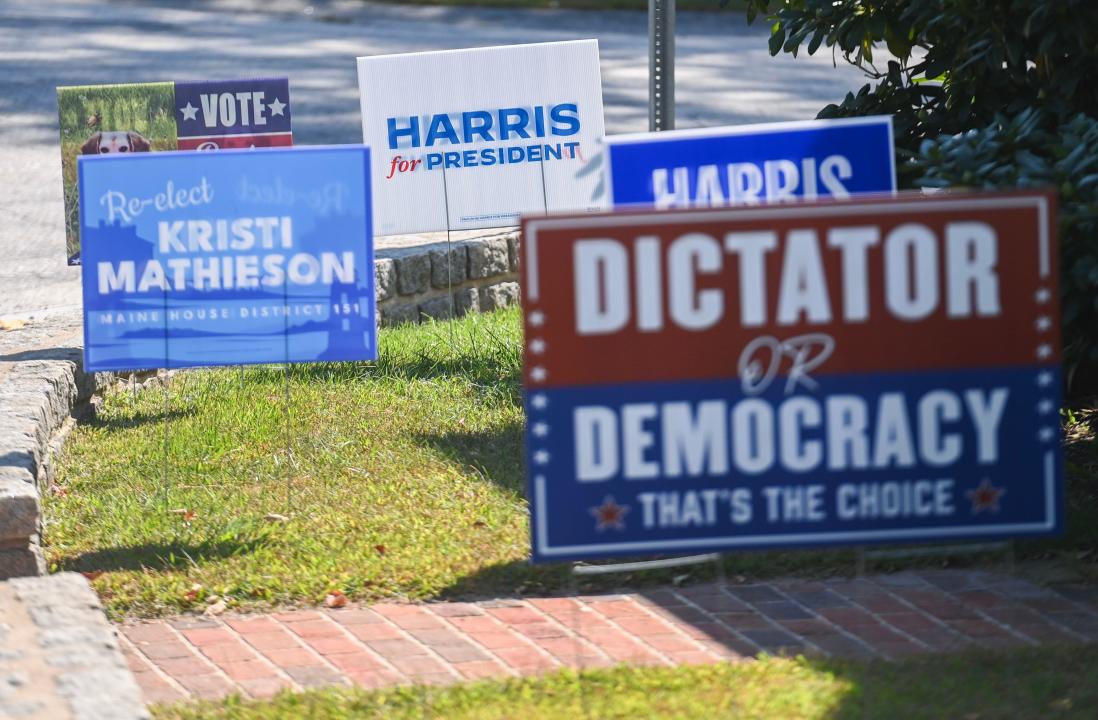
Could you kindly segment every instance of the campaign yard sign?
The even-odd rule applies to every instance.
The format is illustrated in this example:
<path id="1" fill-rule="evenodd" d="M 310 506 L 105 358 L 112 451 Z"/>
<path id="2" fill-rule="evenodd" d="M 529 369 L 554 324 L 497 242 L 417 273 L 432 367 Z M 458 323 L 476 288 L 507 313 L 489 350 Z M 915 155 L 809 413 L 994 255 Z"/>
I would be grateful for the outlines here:
<path id="1" fill-rule="evenodd" d="M 288 80 L 283 78 L 217 81 L 171 82 L 61 87 L 57 87 L 66 221 L 66 248 L 69 265 L 80 263 L 80 245 L 77 184 L 77 157 L 87 155 L 120 154 L 183 149 L 208 150 L 292 145 Z"/>
<path id="2" fill-rule="evenodd" d="M 876 193 L 896 191 L 894 146 L 891 115 L 870 117 L 776 123 L 610 136 L 604 139 L 607 161 L 604 167 L 612 206 L 618 208 L 641 205 L 664 209 L 746 205 L 826 198 L 846 199 L 857 193 Z"/>
<path id="3" fill-rule="evenodd" d="M 381 235 L 518 225 L 520 214 L 604 209 L 592 198 L 599 181 L 598 173 L 580 173 L 604 132 L 598 45 L 595 39 L 405 54 L 359 57 L 358 64 L 364 142 L 374 150 L 373 169 L 376 232 Z"/>
<path id="4" fill-rule="evenodd" d="M 1058 440 L 1060 393 L 1058 282 L 1054 196 L 1021 194 L 912 196 L 750 208 L 644 212 L 524 220 L 523 275 L 528 472 L 534 561 L 710 550 L 1048 535 L 1061 527 L 1062 465 Z"/>
<path id="5" fill-rule="evenodd" d="M 218 365 L 376 359 L 376 328 L 368 148 L 360 146 L 225 150 L 217 153 L 178 152 L 82 157 L 79 162 L 81 232 L 84 241 L 82 269 L 86 368 L 91 371 Z"/>

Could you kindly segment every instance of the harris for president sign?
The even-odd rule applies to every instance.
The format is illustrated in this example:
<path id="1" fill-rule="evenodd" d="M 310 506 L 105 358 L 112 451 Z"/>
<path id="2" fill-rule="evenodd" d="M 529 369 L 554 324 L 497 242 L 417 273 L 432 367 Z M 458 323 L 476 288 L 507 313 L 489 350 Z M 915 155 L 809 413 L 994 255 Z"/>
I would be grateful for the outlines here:
<path id="1" fill-rule="evenodd" d="M 1021 193 L 998 195 L 941 195 L 780 206 L 528 219 L 524 222 L 523 287 L 526 347 L 527 464 L 535 561 L 687 551 L 1048 535 L 1061 528 L 1062 462 L 1058 444 L 1060 392 L 1057 252 L 1053 195 Z"/>
<path id="2" fill-rule="evenodd" d="M 377 234 L 384 235 L 518 225 L 520 214 L 602 209 L 592 198 L 599 179 L 596 173 L 580 174 L 604 132 L 602 97 L 597 40 L 561 42 L 361 57 L 358 64 L 364 142 L 373 149 L 373 175 Z"/>

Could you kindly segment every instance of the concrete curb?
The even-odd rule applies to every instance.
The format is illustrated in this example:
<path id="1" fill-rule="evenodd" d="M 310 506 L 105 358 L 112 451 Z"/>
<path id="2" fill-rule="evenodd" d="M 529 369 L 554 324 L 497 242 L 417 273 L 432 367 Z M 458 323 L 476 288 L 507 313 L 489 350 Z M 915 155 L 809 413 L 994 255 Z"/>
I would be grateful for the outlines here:
<path id="1" fill-rule="evenodd" d="M 143 705 L 141 692 L 122 655 L 117 634 L 107 619 L 97 597 L 83 577 L 74 573 L 62 573 L 44 577 L 18 578 L 0 584 L 0 717 L 17 717 L 32 720 L 136 720 L 150 717 Z"/>

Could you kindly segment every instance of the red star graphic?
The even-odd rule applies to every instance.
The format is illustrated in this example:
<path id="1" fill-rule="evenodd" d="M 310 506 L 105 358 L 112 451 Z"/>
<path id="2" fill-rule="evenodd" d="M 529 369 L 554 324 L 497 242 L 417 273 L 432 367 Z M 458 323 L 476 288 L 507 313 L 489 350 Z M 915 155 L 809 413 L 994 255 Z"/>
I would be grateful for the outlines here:
<path id="1" fill-rule="evenodd" d="M 597 519 L 596 530 L 600 532 L 608 528 L 612 528 L 618 530 L 625 530 L 625 525 L 623 519 L 625 515 L 629 512 L 629 506 L 619 506 L 611 495 L 606 495 L 601 506 L 597 506 L 589 508 L 589 513 Z"/>
<path id="2" fill-rule="evenodd" d="M 1000 510 L 999 501 L 1002 496 L 1007 492 L 1005 488 L 1000 488 L 993 486 L 988 478 L 984 477 L 977 488 L 966 491 L 966 495 L 970 500 L 972 504 L 972 513 L 977 514 L 986 510 L 996 515 Z"/>

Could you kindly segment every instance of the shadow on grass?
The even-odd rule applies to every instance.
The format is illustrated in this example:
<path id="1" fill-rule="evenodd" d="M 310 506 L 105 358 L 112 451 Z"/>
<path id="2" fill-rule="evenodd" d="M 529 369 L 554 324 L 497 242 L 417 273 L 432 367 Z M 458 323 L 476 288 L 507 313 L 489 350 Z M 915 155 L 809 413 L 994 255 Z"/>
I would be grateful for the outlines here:
<path id="1" fill-rule="evenodd" d="M 489 432 L 470 432 L 435 434 L 424 434 L 416 436 L 418 442 L 433 449 L 451 462 L 464 468 L 472 468 L 476 474 L 493 482 L 505 489 L 520 495 L 526 494 L 522 460 L 523 435 L 521 424 L 514 423 L 501 430 Z"/>
<path id="2" fill-rule="evenodd" d="M 849 688 L 824 717 L 830 720 L 850 720 L 866 718 L 966 718 L 981 719 L 1093 718 L 1098 704 L 1098 645 L 1057 645 L 1037 648 L 1026 647 L 998 650 L 968 649 L 952 653 L 937 653 L 911 657 L 895 662 L 818 658 L 807 659 L 804 664 L 816 673 L 846 684 Z"/>
<path id="3" fill-rule="evenodd" d="M 96 427 L 114 431 L 129 429 L 178 420 L 196 415 L 196 410 L 193 406 L 185 409 L 174 409 L 166 411 L 147 412 L 141 411 L 124 418 L 113 418 L 104 419 L 99 415 L 86 424 L 90 427 Z"/>
<path id="4" fill-rule="evenodd" d="M 264 544 L 260 538 L 246 541 L 211 541 L 196 543 L 177 542 L 169 543 L 149 543 L 131 546 L 107 548 L 84 553 L 59 562 L 59 569 L 63 571 L 89 572 L 131 571 L 148 569 L 156 571 L 177 569 L 198 564 L 206 560 L 216 560 L 251 553 Z"/>

